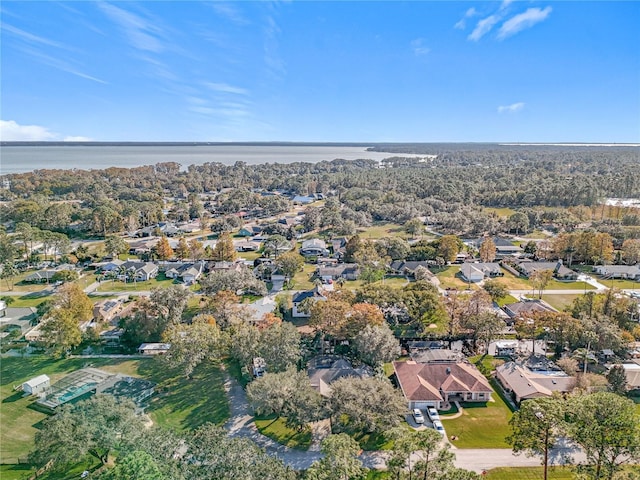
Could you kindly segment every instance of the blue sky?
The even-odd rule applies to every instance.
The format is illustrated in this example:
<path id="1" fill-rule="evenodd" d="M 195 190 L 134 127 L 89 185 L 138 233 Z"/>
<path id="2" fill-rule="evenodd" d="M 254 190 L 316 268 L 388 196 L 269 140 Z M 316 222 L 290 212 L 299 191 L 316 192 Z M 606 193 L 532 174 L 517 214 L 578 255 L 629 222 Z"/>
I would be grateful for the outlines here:
<path id="1" fill-rule="evenodd" d="M 501 2 L 199 2 L 177 1 L 125 2 L 41 2 L 4 0 L 1 5 L 1 131 L 3 140 L 191 141 L 491 142 L 496 141 L 547 142 L 640 142 L 640 2 L 505 1 Z"/>

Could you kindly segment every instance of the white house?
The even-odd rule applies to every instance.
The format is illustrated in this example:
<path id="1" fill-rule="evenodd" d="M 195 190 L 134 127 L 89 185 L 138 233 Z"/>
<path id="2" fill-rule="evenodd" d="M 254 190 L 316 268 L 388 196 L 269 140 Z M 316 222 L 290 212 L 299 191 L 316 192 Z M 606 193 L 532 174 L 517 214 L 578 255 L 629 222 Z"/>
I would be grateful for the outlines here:
<path id="1" fill-rule="evenodd" d="M 595 272 L 600 275 L 605 276 L 611 278 L 618 278 L 640 280 L 640 267 L 635 265 L 630 266 L 624 265 L 599 265 L 594 267 Z"/>
<path id="2" fill-rule="evenodd" d="M 42 374 L 23 383 L 22 388 L 23 391 L 31 395 L 37 395 L 43 392 L 50 387 L 50 378 L 46 375 Z"/>
<path id="3" fill-rule="evenodd" d="M 292 312 L 292 316 L 298 318 L 306 318 L 310 317 L 310 313 L 301 311 L 299 309 L 301 303 L 307 299 L 311 299 L 314 301 L 326 300 L 326 298 L 322 291 L 317 286 L 314 289 L 307 291 L 300 292 L 293 296 L 292 302 L 293 302 Z"/>
<path id="4" fill-rule="evenodd" d="M 330 252 L 329 252 L 324 241 L 320 239 L 311 239 L 303 242 L 301 247 L 300 252 L 303 256 L 328 256 Z"/>
<path id="5" fill-rule="evenodd" d="M 142 343 L 138 349 L 138 353 L 142 355 L 162 355 L 166 353 L 170 348 L 172 344 L 164 343 Z"/>
<path id="6" fill-rule="evenodd" d="M 464 263 L 460 268 L 460 272 L 463 279 L 468 282 L 480 282 L 486 277 L 494 277 L 503 275 L 498 263 Z"/>

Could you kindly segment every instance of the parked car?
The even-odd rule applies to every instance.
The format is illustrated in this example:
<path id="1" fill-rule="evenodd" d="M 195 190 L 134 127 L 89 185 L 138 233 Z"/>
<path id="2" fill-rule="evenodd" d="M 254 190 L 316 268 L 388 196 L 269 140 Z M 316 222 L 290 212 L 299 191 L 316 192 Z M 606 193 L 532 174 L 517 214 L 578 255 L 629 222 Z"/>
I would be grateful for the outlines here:
<path id="1" fill-rule="evenodd" d="M 415 408 L 412 413 L 414 420 L 417 424 L 423 424 L 425 419 L 420 409 Z"/>
<path id="2" fill-rule="evenodd" d="M 444 428 L 440 420 L 435 420 L 433 421 L 434 429 L 444 436 L 446 433 Z"/>
<path id="3" fill-rule="evenodd" d="M 440 420 L 440 418 L 437 410 L 433 407 L 429 407 L 428 409 L 427 407 L 427 414 L 429 418 L 431 421 Z"/>

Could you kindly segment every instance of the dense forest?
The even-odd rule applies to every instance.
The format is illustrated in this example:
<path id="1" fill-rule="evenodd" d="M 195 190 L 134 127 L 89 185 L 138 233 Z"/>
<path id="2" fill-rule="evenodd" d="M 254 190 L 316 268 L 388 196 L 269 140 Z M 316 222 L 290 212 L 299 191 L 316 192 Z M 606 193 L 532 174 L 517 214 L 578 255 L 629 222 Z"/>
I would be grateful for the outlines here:
<path id="1" fill-rule="evenodd" d="M 546 223 L 561 224 L 569 230 L 586 221 L 601 219 L 600 228 L 621 240 L 638 236 L 640 216 L 632 211 L 621 210 L 614 216 L 598 213 L 597 207 L 605 197 L 640 197 L 640 155 L 637 148 L 488 146 L 480 144 L 447 149 L 447 145 L 386 145 L 373 148 L 395 151 L 394 155 L 416 153 L 429 155 L 422 159 L 393 156 L 381 163 L 370 160 L 347 161 L 338 159 L 316 163 L 266 164 L 259 165 L 208 163 L 183 167 L 175 162 L 127 169 L 113 167 L 102 170 L 43 170 L 5 176 L 5 188 L 0 191 L 3 218 L 61 232 L 76 222 L 76 233 L 97 234 L 123 230 L 124 225 L 145 226 L 163 219 L 164 198 L 184 199 L 184 204 L 177 209 L 196 219 L 199 208 L 193 199 L 210 200 L 214 208 L 205 208 L 213 217 L 255 207 L 266 209 L 272 214 L 286 211 L 288 206 L 284 197 L 260 195 L 265 191 L 276 191 L 302 195 L 318 193 L 333 195 L 339 200 L 342 218 L 360 225 L 379 220 L 402 222 L 422 216 L 446 232 L 468 234 L 504 231 L 506 227 L 486 207 L 508 207 L 526 214 L 531 229 Z"/>

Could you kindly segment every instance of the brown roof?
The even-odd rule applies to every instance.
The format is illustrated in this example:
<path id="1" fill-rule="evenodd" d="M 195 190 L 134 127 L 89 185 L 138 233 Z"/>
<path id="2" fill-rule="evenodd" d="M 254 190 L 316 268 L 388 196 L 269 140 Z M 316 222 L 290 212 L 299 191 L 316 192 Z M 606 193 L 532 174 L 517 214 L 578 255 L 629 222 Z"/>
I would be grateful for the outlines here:
<path id="1" fill-rule="evenodd" d="M 393 363 L 398 380 L 406 398 L 412 401 L 443 400 L 441 392 L 454 394 L 461 392 L 486 392 L 491 393 L 492 389 L 485 377 L 478 371 L 476 367 L 466 362 L 452 363 L 425 364 L 408 361 Z"/>
<path id="2" fill-rule="evenodd" d="M 562 372 L 552 371 L 540 372 L 532 371 L 514 362 L 508 362 L 496 368 L 498 377 L 505 386 L 513 391 L 519 399 L 524 399 L 540 397 L 550 397 L 553 392 L 569 392 L 575 385 L 575 378 L 567 375 Z"/>

